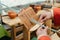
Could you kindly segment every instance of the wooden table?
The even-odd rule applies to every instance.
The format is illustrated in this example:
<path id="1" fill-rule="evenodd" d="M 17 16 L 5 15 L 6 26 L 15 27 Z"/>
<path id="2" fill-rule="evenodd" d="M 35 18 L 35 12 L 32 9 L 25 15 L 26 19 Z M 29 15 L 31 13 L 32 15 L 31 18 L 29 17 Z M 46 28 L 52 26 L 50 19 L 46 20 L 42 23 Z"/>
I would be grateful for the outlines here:
<path id="1" fill-rule="evenodd" d="M 22 24 L 21 19 L 20 21 L 19 17 L 14 18 L 16 19 L 11 19 L 7 16 L 3 16 L 2 19 L 3 22 L 8 25 L 12 28 L 11 35 L 12 33 L 12 38 L 13 40 L 17 40 L 16 33 L 16 31 L 21 30 L 24 28 L 22 27 L 21 27 L 18 29 L 17 30 L 15 25 L 20 24 L 18 23 Z M 23 37 L 23 32 L 20 36 L 19 34 L 20 37 L 18 37 L 19 39 Z M 21 29 L 20 30 L 20 28 L 21 28 Z"/>
<path id="2" fill-rule="evenodd" d="M 19 17 L 14 18 L 16 19 L 11 19 L 7 16 L 3 16 L 2 19 L 2 21 L 10 26 L 14 25 L 18 23 L 22 23 L 20 19 L 19 18 Z"/>

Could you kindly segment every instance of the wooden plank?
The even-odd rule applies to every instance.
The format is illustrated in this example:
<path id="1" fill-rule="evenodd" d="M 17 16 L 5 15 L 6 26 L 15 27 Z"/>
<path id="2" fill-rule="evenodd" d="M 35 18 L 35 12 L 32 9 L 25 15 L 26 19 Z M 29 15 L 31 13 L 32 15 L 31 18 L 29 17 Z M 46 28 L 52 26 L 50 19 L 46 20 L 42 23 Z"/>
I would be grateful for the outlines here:
<path id="1" fill-rule="evenodd" d="M 23 40 L 30 40 L 30 31 L 28 30 L 24 27 L 23 31 L 24 29 L 23 34 L 24 32 L 23 36 Z"/>
<path id="2" fill-rule="evenodd" d="M 16 28 L 16 32 L 21 31 L 23 31 L 23 26 L 18 27 Z"/>
<path id="3" fill-rule="evenodd" d="M 16 40 L 16 27 L 14 26 L 12 26 L 12 31 L 11 32 L 12 34 L 11 35 L 13 40 Z"/>
<path id="4" fill-rule="evenodd" d="M 17 37 L 16 35 L 16 39 L 21 40 L 23 37 L 23 33 L 19 34 Z"/>
<path id="5" fill-rule="evenodd" d="M 35 25 L 28 31 L 32 32 L 39 28 L 40 25 L 38 24 Z"/>

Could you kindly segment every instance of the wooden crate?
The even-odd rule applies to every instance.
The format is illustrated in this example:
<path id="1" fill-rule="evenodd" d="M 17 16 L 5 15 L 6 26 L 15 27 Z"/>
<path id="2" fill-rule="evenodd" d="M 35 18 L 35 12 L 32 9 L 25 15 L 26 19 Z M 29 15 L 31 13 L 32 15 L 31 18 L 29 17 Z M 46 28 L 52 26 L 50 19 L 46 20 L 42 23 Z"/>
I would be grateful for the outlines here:
<path id="1" fill-rule="evenodd" d="M 20 22 L 21 22 L 19 18 L 17 16 L 15 19 L 11 19 L 7 16 L 2 16 L 2 21 L 10 27 L 11 27 L 11 30 L 7 31 L 10 33 L 13 40 L 21 40 L 23 37 L 23 33 L 20 33 L 20 34 L 16 36 L 17 32 L 19 32 L 23 31 L 23 24 L 20 24 Z M 15 25 L 20 25 L 18 27 Z"/>
<path id="2" fill-rule="evenodd" d="M 21 20 L 25 26 L 23 29 L 24 31 L 23 30 L 24 35 L 23 33 L 24 38 L 23 36 L 24 40 L 30 40 L 31 34 L 30 36 L 31 32 L 30 30 L 32 27 L 36 27 L 36 25 L 30 22 L 31 17 L 32 18 L 38 21 L 39 16 L 37 16 L 41 14 L 39 12 L 37 15 L 31 7 L 28 7 L 28 8 L 20 12 L 18 15 Z M 51 27 L 51 20 L 48 20 L 46 24 L 47 26 Z M 50 24 L 47 24 L 48 23 Z M 38 26 L 38 25 L 37 24 L 37 26 Z"/>

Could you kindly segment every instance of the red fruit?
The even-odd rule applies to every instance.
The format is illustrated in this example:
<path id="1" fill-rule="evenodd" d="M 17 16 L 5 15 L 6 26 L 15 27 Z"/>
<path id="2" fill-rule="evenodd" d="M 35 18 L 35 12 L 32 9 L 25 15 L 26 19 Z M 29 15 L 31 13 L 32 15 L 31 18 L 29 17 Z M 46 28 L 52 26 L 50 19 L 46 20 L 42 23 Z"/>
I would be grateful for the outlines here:
<path id="1" fill-rule="evenodd" d="M 8 11 L 8 16 L 12 19 L 16 18 L 17 17 L 17 13 L 11 10 L 12 11 Z"/>

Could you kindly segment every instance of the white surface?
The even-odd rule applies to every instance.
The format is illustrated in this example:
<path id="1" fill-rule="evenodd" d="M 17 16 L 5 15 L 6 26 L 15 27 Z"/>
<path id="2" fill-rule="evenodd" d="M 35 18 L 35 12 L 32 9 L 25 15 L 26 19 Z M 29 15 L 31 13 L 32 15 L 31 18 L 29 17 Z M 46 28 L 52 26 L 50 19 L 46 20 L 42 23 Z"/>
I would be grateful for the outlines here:
<path id="1" fill-rule="evenodd" d="M 60 40 L 60 39 L 56 33 L 51 36 L 51 40 Z"/>
<path id="2" fill-rule="evenodd" d="M 44 1 L 46 0 L 1 0 L 1 4 L 2 3 L 10 7 L 18 5 L 22 5 L 35 2 Z"/>
<path id="3" fill-rule="evenodd" d="M 41 25 L 37 24 L 36 25 L 32 27 L 29 31 L 33 31 L 37 30 L 40 26 Z"/>

